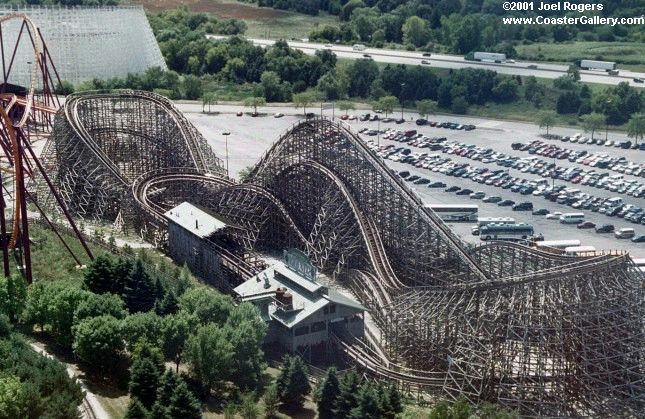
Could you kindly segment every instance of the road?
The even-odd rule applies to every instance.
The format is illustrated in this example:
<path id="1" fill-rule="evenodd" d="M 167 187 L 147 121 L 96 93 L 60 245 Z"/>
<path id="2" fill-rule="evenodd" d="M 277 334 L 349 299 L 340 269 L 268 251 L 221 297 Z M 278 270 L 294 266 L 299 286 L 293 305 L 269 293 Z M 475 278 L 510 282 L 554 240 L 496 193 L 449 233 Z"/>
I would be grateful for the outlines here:
<path id="1" fill-rule="evenodd" d="M 297 110 L 290 106 L 268 106 L 258 109 L 265 115 L 255 118 L 248 116 L 234 117 L 236 111 L 250 112 L 249 108 L 231 105 L 212 105 L 212 114 L 201 113 L 202 104 L 181 102 L 175 104 L 204 136 L 217 155 L 225 159 L 226 141 L 228 145 L 231 176 L 237 178 L 241 169 L 255 164 L 265 151 L 293 124 L 302 119 L 302 110 Z M 417 185 L 410 185 L 426 203 L 465 204 L 478 203 L 481 217 L 502 216 L 512 216 L 519 221 L 533 223 L 537 232 L 543 233 L 548 240 L 579 239 L 584 245 L 591 245 L 599 249 L 617 249 L 630 251 L 634 257 L 645 258 L 645 244 L 632 243 L 628 240 L 617 240 L 611 235 L 598 235 L 589 230 L 579 230 L 572 226 L 562 226 L 556 221 L 547 220 L 543 217 L 532 216 L 529 212 L 515 212 L 508 208 L 503 208 L 446 192 Z M 485 119 L 466 116 L 433 116 L 432 120 L 447 121 L 476 125 L 477 129 L 473 131 L 459 131 L 428 127 L 418 127 L 410 120 L 417 117 L 416 113 L 404 113 L 406 123 L 401 125 L 391 124 L 380 124 L 381 129 L 388 127 L 399 129 L 416 129 L 429 136 L 446 136 L 450 140 L 479 145 L 487 145 L 495 150 L 521 156 L 529 154 L 511 151 L 510 144 L 517 141 L 524 142 L 538 139 L 539 129 L 533 124 Z M 466 179 L 458 179 L 395 162 L 386 159 L 386 164 L 396 170 L 407 170 L 434 180 L 441 180 L 448 184 L 483 191 L 488 195 L 497 195 L 517 201 L 531 200 L 537 208 L 547 208 L 551 211 L 572 212 L 570 207 L 549 202 L 541 197 L 524 196 L 490 186 L 478 184 Z M 645 152 L 567 143 L 567 147 L 602 151 L 611 155 L 624 156 L 630 160 L 637 161 L 645 156 Z M 591 222 L 616 224 L 616 228 L 633 227 L 640 233 L 645 233 L 645 226 L 638 226 L 617 218 L 584 211 Z M 480 239 L 470 234 L 471 223 L 453 223 L 450 227 L 466 241 L 478 243 Z M 375 129 L 380 125 L 375 122 L 365 123 L 350 120 L 351 129 L 355 131 L 365 126 Z M 564 135 L 572 135 L 580 129 L 556 127 L 551 132 Z M 612 195 L 603 190 L 587 187 L 579 187 L 600 196 Z M 608 132 L 609 139 L 622 140 L 627 139 L 624 133 Z M 492 166 L 450 155 L 453 159 L 481 166 Z M 644 207 L 645 201 L 629 197 L 628 201 Z M 280 111 L 286 115 L 281 118 L 274 118 L 270 115 Z M 332 117 L 332 109 L 322 112 L 327 117 Z M 577 165 L 566 161 L 557 161 L 563 165 Z M 232 133 L 227 138 L 220 134 L 225 131 Z M 532 178 L 538 176 L 522 173 L 524 177 Z M 311 111 L 320 112 L 320 109 L 311 108 Z M 401 147 L 401 143 L 388 142 Z"/>
<path id="2" fill-rule="evenodd" d="M 314 55 L 316 50 L 326 49 L 334 52 L 338 57 L 352 59 L 363 58 L 363 54 L 369 54 L 375 62 L 414 65 L 421 65 L 422 59 L 430 62 L 429 66 L 434 67 L 451 69 L 470 68 L 479 68 L 493 70 L 502 74 L 526 76 L 532 75 L 540 78 L 555 79 L 565 74 L 569 66 L 546 63 L 533 63 L 527 62 L 505 63 L 481 62 L 469 61 L 460 56 L 432 53 L 431 57 L 423 57 L 422 52 L 415 52 L 374 48 L 367 48 L 362 51 L 355 51 L 352 46 L 348 46 L 298 41 L 288 41 L 289 46 L 302 51 L 309 55 Z M 602 71 L 596 71 L 580 70 L 581 81 L 592 83 L 615 85 L 621 82 L 627 82 L 634 87 L 645 87 L 643 83 L 634 83 L 633 78 L 645 78 L 645 74 L 620 69 L 620 75 L 612 76 Z M 266 47 L 274 44 L 275 40 L 248 38 L 254 44 Z M 223 39 L 227 36 L 207 35 L 211 39 Z M 537 65 L 537 69 L 528 67 Z"/>

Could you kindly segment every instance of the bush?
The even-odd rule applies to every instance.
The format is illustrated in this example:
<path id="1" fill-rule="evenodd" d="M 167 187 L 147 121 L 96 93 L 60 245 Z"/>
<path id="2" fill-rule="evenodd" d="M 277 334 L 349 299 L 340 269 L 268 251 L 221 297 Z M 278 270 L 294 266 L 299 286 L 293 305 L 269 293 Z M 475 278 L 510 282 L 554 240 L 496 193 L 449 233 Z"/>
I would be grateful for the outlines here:
<path id="1" fill-rule="evenodd" d="M 101 368 L 112 366 L 118 362 L 124 347 L 120 321 L 113 316 L 105 315 L 84 320 L 73 327 L 74 342 L 72 347 L 74 352 L 80 359 L 94 367 Z"/>

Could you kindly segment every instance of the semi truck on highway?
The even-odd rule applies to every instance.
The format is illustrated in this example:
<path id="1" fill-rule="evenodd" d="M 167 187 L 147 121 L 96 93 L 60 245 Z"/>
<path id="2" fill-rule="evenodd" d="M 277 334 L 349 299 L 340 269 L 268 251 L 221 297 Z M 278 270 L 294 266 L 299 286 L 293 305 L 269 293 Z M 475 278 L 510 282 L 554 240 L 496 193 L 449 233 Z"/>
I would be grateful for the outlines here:
<path id="1" fill-rule="evenodd" d="M 577 60 L 575 63 L 578 68 L 585 70 L 603 70 L 607 72 L 611 72 L 616 70 L 616 63 L 614 62 L 599 61 L 591 60 Z"/>
<path id="2" fill-rule="evenodd" d="M 507 61 L 506 55 L 502 53 L 478 52 L 473 52 L 475 53 L 470 53 L 465 56 L 465 60 L 478 61 L 486 61 L 491 62 L 502 63 Z"/>

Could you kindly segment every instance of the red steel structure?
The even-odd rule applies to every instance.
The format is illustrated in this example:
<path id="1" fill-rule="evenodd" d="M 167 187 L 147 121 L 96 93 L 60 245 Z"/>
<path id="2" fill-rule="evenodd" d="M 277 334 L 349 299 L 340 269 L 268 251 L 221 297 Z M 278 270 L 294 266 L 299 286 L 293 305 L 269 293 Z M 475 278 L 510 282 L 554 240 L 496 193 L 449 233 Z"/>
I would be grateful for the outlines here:
<path id="1" fill-rule="evenodd" d="M 92 254 L 77 228 L 34 151 L 33 142 L 47 135 L 52 129 L 54 116 L 61 104 L 54 92 L 55 87 L 62 84 L 40 30 L 25 14 L 10 14 L 0 17 L 0 51 L 2 70 L 0 89 L 0 178 L 3 188 L 0 198 L 0 243 L 2 248 L 4 276 L 10 275 L 12 255 L 17 257 L 19 267 L 23 268 L 27 282 L 32 283 L 31 254 L 29 235 L 29 220 L 27 201 L 32 202 L 40 212 L 40 217 L 54 227 L 26 186 L 30 180 L 39 177 L 44 181 L 90 258 Z M 27 87 L 13 82 L 17 73 L 26 69 L 30 72 L 30 82 Z M 17 52 L 25 48 L 33 52 L 32 61 L 21 63 L 16 61 Z M 54 228 L 58 237 L 77 262 L 82 263 Z"/>

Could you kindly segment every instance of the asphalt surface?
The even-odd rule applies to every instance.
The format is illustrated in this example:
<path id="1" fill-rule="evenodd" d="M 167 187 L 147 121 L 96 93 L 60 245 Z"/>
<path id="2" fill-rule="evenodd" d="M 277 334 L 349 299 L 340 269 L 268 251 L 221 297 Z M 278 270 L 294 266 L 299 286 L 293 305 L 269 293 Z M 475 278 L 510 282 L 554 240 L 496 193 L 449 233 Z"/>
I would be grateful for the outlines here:
<path id="1" fill-rule="evenodd" d="M 526 76 L 532 75 L 539 78 L 555 79 L 567 73 L 568 66 L 548 63 L 536 62 L 501 63 L 469 61 L 460 56 L 432 53 L 431 57 L 424 57 L 421 52 L 414 52 L 373 48 L 369 48 L 359 51 L 355 51 L 352 46 L 347 46 L 298 41 L 288 41 L 289 46 L 313 56 L 317 50 L 326 49 L 332 51 L 340 58 L 356 59 L 364 58 L 364 54 L 369 54 L 373 60 L 377 62 L 413 65 L 427 65 L 432 67 L 453 69 L 468 68 L 480 68 L 492 70 L 502 74 Z M 633 78 L 645 78 L 645 74 L 619 69 L 619 75 L 612 76 L 603 71 L 581 70 L 581 81 L 592 83 L 615 85 L 621 82 L 627 82 L 634 87 L 645 87 L 644 84 L 634 82 Z M 256 45 L 271 46 L 276 40 L 249 38 Z M 225 36 L 206 35 L 210 38 L 219 39 L 225 38 Z M 421 64 L 421 60 L 427 60 L 431 64 Z M 529 68 L 529 66 L 537 66 L 537 68 Z"/>
<path id="2" fill-rule="evenodd" d="M 212 106 L 212 114 L 201 113 L 201 104 L 179 103 L 178 107 L 203 134 L 218 156 L 226 160 L 226 139 L 221 133 L 228 130 L 231 134 L 228 138 L 229 169 L 231 176 L 236 177 L 241 169 L 254 165 L 271 145 L 291 126 L 303 118 L 299 111 L 288 107 L 271 106 L 259 109 L 267 115 L 254 118 L 247 114 L 236 118 L 235 111 L 249 112 L 249 108 L 230 105 Z M 543 216 L 534 216 L 529 212 L 517 212 L 508 207 L 502 207 L 446 192 L 441 188 L 430 189 L 425 185 L 410 185 L 427 204 L 478 204 L 480 217 L 513 217 L 519 222 L 528 222 L 534 226 L 536 233 L 542 233 L 547 240 L 560 240 L 579 239 L 582 245 L 591 245 L 598 249 L 630 251 L 634 257 L 645 258 L 645 244 L 615 239 L 612 234 L 597 234 L 592 230 L 581 230 L 572 225 L 562 225 L 556 220 L 548 220 Z M 489 120 L 469 117 L 443 116 L 429 117 L 433 120 L 473 124 L 478 127 L 473 131 L 460 131 L 430 127 L 417 127 L 412 120 L 417 115 L 403 114 L 408 122 L 400 125 L 380 123 L 381 130 L 390 127 L 400 130 L 415 129 L 426 136 L 444 136 L 451 140 L 470 144 L 483 145 L 512 156 L 530 156 L 525 152 L 512 150 L 510 146 L 513 142 L 528 142 L 538 139 L 539 129 L 534 125 L 515 122 Z M 550 202 L 541 197 L 525 196 L 493 186 L 480 184 L 467 179 L 453 177 L 389 160 L 385 160 L 387 164 L 398 171 L 406 170 L 432 180 L 484 192 L 488 195 L 497 195 L 516 202 L 531 201 L 535 208 L 546 208 L 551 212 L 579 212 L 571 207 Z M 645 157 L 645 151 L 616 149 L 593 145 L 582 145 L 556 142 L 560 145 L 576 149 L 582 148 L 590 151 L 601 151 L 609 155 L 623 156 L 633 161 L 642 162 Z M 618 229 L 624 227 L 634 228 L 637 234 L 645 234 L 645 226 L 634 224 L 619 218 L 581 210 L 585 213 L 587 220 L 600 224 L 611 223 Z M 457 156 L 410 147 L 401 143 L 381 139 L 381 143 L 407 147 L 417 151 L 434 153 L 479 167 L 501 168 L 497 165 L 484 163 Z M 466 241 L 477 243 L 480 239 L 469 232 L 474 223 L 450 223 L 451 228 Z M 563 183 L 598 196 L 619 196 L 608 191 L 556 179 L 556 184 Z M 375 122 L 347 121 L 354 132 L 363 127 L 375 129 L 380 125 Z M 564 135 L 574 135 L 578 130 L 555 127 L 551 132 Z M 645 208 L 645 200 L 623 196 L 626 202 Z M 510 169 L 511 175 L 532 179 L 539 176 Z M 608 137 L 614 140 L 626 140 L 625 134 L 609 132 Z M 567 160 L 557 160 L 558 165 L 567 166 L 578 165 Z M 272 115 L 276 112 L 286 113 L 284 117 L 275 119 Z M 325 116 L 331 116 L 331 110 L 324 110 Z M 366 140 L 377 138 L 360 135 Z M 645 178 L 636 178 L 644 182 Z"/>

